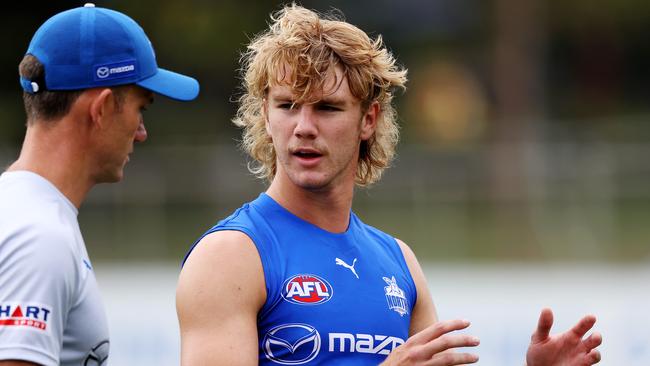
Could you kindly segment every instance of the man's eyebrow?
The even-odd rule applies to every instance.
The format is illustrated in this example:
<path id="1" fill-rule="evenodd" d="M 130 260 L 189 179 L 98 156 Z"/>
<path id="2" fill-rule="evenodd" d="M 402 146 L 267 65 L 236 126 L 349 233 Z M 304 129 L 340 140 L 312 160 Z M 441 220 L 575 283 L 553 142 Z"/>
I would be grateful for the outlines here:
<path id="1" fill-rule="evenodd" d="M 324 95 L 321 99 L 313 101 L 304 101 L 310 104 L 317 104 L 321 105 L 326 104 L 341 106 L 347 105 L 350 101 L 350 99 L 345 97 L 333 95 Z M 268 99 L 278 102 L 292 102 L 292 103 L 296 101 L 297 96 L 285 90 L 278 90 L 268 93 Z"/>
<path id="2" fill-rule="evenodd" d="M 324 104 L 341 105 L 345 105 L 349 102 L 347 98 L 345 98 L 326 96 L 317 102 L 317 104 Z"/>
<path id="3" fill-rule="evenodd" d="M 323 97 L 319 102 L 319 103 L 334 104 L 343 104 L 347 102 L 347 99 L 345 98 L 327 97 Z"/>
<path id="4" fill-rule="evenodd" d="M 276 92 L 274 93 L 270 93 L 269 95 L 269 99 L 280 100 L 285 100 L 290 101 L 294 99 L 294 96 L 289 93 L 283 92 Z"/>

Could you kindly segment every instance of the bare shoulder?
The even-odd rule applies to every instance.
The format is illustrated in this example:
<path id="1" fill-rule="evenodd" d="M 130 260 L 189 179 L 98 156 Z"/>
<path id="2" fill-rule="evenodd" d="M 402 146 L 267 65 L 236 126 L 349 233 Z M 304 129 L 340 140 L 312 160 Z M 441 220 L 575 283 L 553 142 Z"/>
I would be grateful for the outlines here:
<path id="1" fill-rule="evenodd" d="M 400 247 L 408 263 L 409 260 L 417 260 L 415 255 L 411 248 L 403 241 L 397 238 L 395 238 L 396 241 Z"/>
<path id="2" fill-rule="evenodd" d="M 205 236 L 195 247 L 188 257 L 181 272 L 177 289 L 177 305 L 182 306 L 193 307 L 212 303 L 217 306 L 233 301 L 241 300 L 247 306 L 261 306 L 266 297 L 262 265 L 259 255 L 251 238 L 239 231 L 218 231 Z"/>
<path id="3" fill-rule="evenodd" d="M 189 255 L 184 266 L 184 270 L 188 266 L 200 265 L 205 262 L 219 261 L 233 255 L 237 256 L 242 255 L 246 257 L 258 257 L 254 244 L 250 237 L 241 231 L 229 230 L 224 230 L 211 233 L 200 240 Z"/>
<path id="4" fill-rule="evenodd" d="M 262 264 L 254 243 L 247 235 L 238 231 L 219 231 L 206 236 L 196 246 L 188 257 L 180 274 L 176 294 L 176 304 L 181 334 L 181 365 L 253 365 L 257 363 L 257 314 L 266 299 L 266 294 Z"/>
<path id="5" fill-rule="evenodd" d="M 415 254 L 411 248 L 403 241 L 396 238 L 396 240 L 403 254 L 405 260 L 408 266 L 412 276 L 417 283 L 417 277 L 421 275 L 423 278 L 422 270 L 420 266 L 419 262 Z"/>
<path id="6" fill-rule="evenodd" d="M 426 278 L 418 260 L 414 252 L 407 244 L 397 238 L 396 240 L 401 249 L 410 272 L 416 286 L 417 294 L 417 301 L 413 310 L 410 329 L 409 331 L 410 335 L 416 334 L 433 323 L 437 322 L 437 312 L 431 296 Z"/>

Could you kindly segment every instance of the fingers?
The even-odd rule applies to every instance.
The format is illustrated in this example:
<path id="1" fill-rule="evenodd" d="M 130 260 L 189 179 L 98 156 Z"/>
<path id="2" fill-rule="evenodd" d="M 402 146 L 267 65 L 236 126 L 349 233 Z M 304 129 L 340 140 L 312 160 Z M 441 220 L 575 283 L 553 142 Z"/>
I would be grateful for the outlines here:
<path id="1" fill-rule="evenodd" d="M 601 355 L 599 351 L 595 349 L 593 349 L 588 353 L 587 358 L 590 363 L 590 364 L 594 364 L 598 363 L 601 359 Z"/>
<path id="2" fill-rule="evenodd" d="M 404 364 L 414 363 L 435 366 L 468 364 L 477 362 L 478 356 L 473 354 L 465 353 L 458 353 L 454 351 L 456 348 L 477 346 L 480 342 L 478 338 L 470 335 L 453 333 L 452 332 L 464 329 L 470 325 L 469 321 L 456 319 L 454 320 L 441 321 L 431 325 L 410 338 L 403 346 L 407 346 L 406 357 L 409 361 Z"/>
<path id="3" fill-rule="evenodd" d="M 587 315 L 580 320 L 571 330 L 571 332 L 577 336 L 578 338 L 582 338 L 593 326 L 595 324 L 596 320 L 595 316 L 591 315 Z"/>
<path id="4" fill-rule="evenodd" d="M 433 366 L 440 366 L 459 365 L 463 365 L 467 364 L 476 363 L 479 359 L 477 355 L 466 353 L 445 352 L 437 355 L 426 365 Z"/>
<path id="5" fill-rule="evenodd" d="M 452 320 L 440 321 L 429 326 L 418 333 L 411 337 L 410 341 L 419 344 L 423 344 L 428 342 L 450 332 L 467 328 L 470 324 L 470 322 L 466 320 L 454 319 L 456 320 Z"/>
<path id="6" fill-rule="evenodd" d="M 537 329 L 533 334 L 531 338 L 533 343 L 537 343 L 542 341 L 548 338 L 553 322 L 553 314 L 550 308 L 544 308 L 541 312 L 538 322 Z"/>
<path id="7" fill-rule="evenodd" d="M 602 341 L 602 336 L 600 333 L 594 332 L 596 333 L 591 334 L 588 338 L 583 341 L 583 344 L 587 350 L 591 350 L 601 345 Z"/>
<path id="8" fill-rule="evenodd" d="M 446 334 L 422 346 L 421 351 L 421 359 L 428 359 L 440 357 L 450 357 L 446 354 L 459 355 L 463 355 L 450 352 L 445 352 L 456 348 L 465 347 L 472 347 L 477 346 L 480 342 L 478 338 L 470 335 L 454 334 Z"/>

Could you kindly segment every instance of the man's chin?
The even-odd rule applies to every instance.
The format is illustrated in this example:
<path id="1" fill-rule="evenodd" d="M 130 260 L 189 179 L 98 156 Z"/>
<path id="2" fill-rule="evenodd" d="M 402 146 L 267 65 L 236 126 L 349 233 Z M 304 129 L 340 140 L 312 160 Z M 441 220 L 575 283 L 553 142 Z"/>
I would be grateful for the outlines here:
<path id="1" fill-rule="evenodd" d="M 327 179 L 323 177 L 318 178 L 314 177 L 305 178 L 294 181 L 294 184 L 305 190 L 315 192 L 326 190 L 331 184 L 331 180 Z"/>
<path id="2" fill-rule="evenodd" d="M 105 183 L 116 183 L 122 181 L 124 177 L 124 173 L 122 169 L 119 170 L 121 171 L 111 172 L 106 172 L 95 179 L 96 184 Z"/>

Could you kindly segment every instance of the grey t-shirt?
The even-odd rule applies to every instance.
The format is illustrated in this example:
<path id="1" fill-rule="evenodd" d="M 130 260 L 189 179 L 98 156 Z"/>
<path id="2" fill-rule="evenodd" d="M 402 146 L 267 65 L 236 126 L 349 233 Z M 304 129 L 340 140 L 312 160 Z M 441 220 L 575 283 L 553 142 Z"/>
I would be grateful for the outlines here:
<path id="1" fill-rule="evenodd" d="M 51 183 L 37 174 L 25 171 L 13 171 L 0 174 L 0 360 L 24 360 L 43 365 L 81 366 L 106 365 L 109 349 L 108 327 L 104 308 L 94 274 L 78 224 L 76 207 Z"/>

